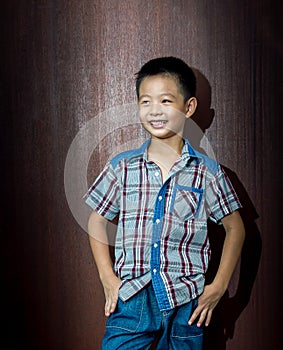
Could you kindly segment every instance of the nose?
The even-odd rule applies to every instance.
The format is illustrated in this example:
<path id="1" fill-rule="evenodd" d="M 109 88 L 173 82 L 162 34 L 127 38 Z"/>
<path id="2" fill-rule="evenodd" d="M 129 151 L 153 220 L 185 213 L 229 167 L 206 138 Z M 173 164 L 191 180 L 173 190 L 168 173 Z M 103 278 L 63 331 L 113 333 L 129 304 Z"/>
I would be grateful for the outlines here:
<path id="1" fill-rule="evenodd" d="M 157 116 L 159 116 L 163 114 L 162 107 L 159 103 L 154 103 L 156 104 L 152 104 L 150 112 L 150 115 L 154 117 Z"/>

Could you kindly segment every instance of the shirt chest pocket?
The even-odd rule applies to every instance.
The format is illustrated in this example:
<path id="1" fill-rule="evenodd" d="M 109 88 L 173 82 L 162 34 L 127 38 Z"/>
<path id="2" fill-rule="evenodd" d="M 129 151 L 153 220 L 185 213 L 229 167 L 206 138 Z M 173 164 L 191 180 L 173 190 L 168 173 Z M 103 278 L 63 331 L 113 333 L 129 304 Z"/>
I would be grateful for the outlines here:
<path id="1" fill-rule="evenodd" d="M 170 212 L 180 220 L 185 221 L 198 218 L 200 210 L 202 203 L 203 193 L 203 189 L 199 189 L 197 188 L 184 186 L 177 184 L 175 184 L 172 194 L 172 197 L 170 207 Z"/>

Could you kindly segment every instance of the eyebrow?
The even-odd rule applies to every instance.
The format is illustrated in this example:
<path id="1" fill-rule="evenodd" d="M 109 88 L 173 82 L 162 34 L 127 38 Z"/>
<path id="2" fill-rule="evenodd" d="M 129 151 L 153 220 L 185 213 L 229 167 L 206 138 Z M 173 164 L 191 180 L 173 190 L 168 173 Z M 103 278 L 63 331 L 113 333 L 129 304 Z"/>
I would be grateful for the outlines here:
<path id="1" fill-rule="evenodd" d="M 170 93 L 167 93 L 166 92 L 159 94 L 158 97 L 167 96 L 169 96 L 173 98 L 176 98 L 176 96 Z M 150 97 L 152 96 L 148 94 L 144 94 L 140 96 L 139 99 L 141 99 L 146 97 Z"/>

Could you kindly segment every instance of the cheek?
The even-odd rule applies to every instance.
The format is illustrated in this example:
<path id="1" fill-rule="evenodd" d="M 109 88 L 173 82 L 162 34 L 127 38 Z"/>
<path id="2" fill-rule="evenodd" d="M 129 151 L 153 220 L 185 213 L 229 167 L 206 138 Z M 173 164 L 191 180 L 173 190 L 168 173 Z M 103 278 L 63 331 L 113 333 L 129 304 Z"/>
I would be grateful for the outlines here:
<path id="1" fill-rule="evenodd" d="M 139 117 L 140 121 L 144 122 L 145 121 L 147 120 L 148 110 L 146 110 L 142 108 L 140 109 L 139 110 Z"/>
<path id="2" fill-rule="evenodd" d="M 170 118 L 174 124 L 179 125 L 185 124 L 184 123 L 186 119 L 185 114 L 181 111 L 176 109 L 172 109 L 170 112 Z"/>

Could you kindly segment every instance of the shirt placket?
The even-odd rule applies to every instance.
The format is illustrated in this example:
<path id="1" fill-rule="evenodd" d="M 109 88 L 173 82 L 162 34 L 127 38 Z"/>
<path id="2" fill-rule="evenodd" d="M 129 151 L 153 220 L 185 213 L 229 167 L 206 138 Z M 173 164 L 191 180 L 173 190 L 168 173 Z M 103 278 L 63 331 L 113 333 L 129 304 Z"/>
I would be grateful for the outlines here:
<path id="1" fill-rule="evenodd" d="M 158 166 L 156 164 L 152 169 L 154 176 L 156 182 L 157 180 L 161 187 L 156 198 L 154 213 L 153 224 L 153 229 L 151 247 L 151 277 L 152 283 L 155 293 L 158 304 L 161 311 L 169 310 L 174 307 L 174 303 L 170 295 L 168 284 L 164 275 L 162 277 L 160 253 L 162 232 L 164 217 L 166 201 L 166 195 L 171 178 L 175 176 L 177 172 L 181 170 L 186 163 L 186 159 L 180 159 L 180 161 L 174 165 L 170 172 L 168 177 L 162 185 L 162 177 L 161 172 Z"/>
<path id="2" fill-rule="evenodd" d="M 168 186 L 170 180 L 168 178 L 165 183 L 161 187 L 158 193 L 155 205 L 153 223 L 153 230 L 151 246 L 151 269 L 152 283 L 160 310 L 168 310 L 172 308 L 167 294 L 165 285 L 166 281 L 164 281 L 161 274 L 160 257 L 160 242 L 163 224 L 165 203 L 166 199 L 166 194 Z M 161 173 L 159 168 L 154 170 L 154 176 L 161 182 Z"/>

